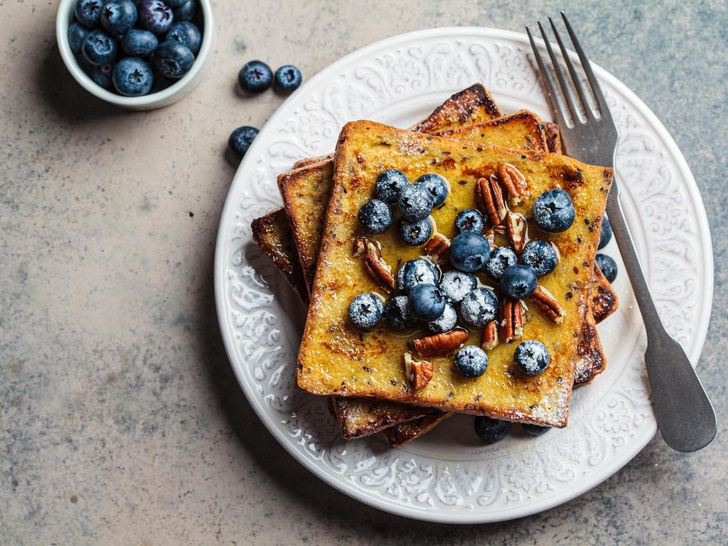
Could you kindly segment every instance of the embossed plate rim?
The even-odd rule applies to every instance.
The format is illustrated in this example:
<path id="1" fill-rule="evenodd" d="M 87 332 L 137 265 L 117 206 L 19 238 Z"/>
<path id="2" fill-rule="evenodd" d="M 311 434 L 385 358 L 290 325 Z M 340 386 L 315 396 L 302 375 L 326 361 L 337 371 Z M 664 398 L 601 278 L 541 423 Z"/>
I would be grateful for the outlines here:
<path id="1" fill-rule="evenodd" d="M 656 429 L 653 416 L 643 431 L 642 436 L 634 440 L 607 464 L 601 464 L 601 471 L 567 490 L 539 497 L 539 500 L 517 503 L 509 508 L 493 510 L 482 506 L 471 510 L 463 509 L 426 511 L 412 506 L 383 501 L 353 486 L 340 475 L 319 464 L 311 457 L 303 455 L 292 438 L 286 434 L 261 397 L 248 382 L 242 363 L 236 355 L 234 335 L 227 316 L 228 302 L 225 286 L 226 259 L 231 247 L 229 227 L 239 202 L 237 198 L 250 182 L 246 176 L 255 166 L 255 159 L 266 142 L 297 104 L 303 104 L 307 95 L 321 83 L 334 78 L 349 65 L 366 60 L 369 56 L 402 46 L 436 38 L 456 42 L 458 38 L 475 37 L 481 40 L 505 40 L 518 47 L 528 48 L 526 35 L 503 30 L 472 27 L 455 27 L 419 31 L 389 38 L 357 50 L 324 69 L 305 84 L 273 115 L 256 140 L 238 170 L 229 191 L 221 218 L 217 241 L 215 263 L 215 286 L 218 317 L 226 349 L 237 378 L 251 405 L 266 426 L 285 449 L 314 474 L 340 491 L 369 505 L 400 515 L 424 520 L 457 523 L 475 523 L 501 521 L 525 516 L 558 506 L 593 488 L 624 466 L 650 441 Z M 692 363 L 696 364 L 706 337 L 711 308 L 713 285 L 713 258 L 707 218 L 697 186 L 686 162 L 672 138 L 649 108 L 621 82 L 601 68 L 595 65 L 595 73 L 605 84 L 618 92 L 645 119 L 648 126 L 656 132 L 666 151 L 672 158 L 681 176 L 679 183 L 687 192 L 694 209 L 696 228 L 703 252 L 699 257 L 703 265 L 704 296 L 699 306 L 693 341 L 688 348 Z"/>

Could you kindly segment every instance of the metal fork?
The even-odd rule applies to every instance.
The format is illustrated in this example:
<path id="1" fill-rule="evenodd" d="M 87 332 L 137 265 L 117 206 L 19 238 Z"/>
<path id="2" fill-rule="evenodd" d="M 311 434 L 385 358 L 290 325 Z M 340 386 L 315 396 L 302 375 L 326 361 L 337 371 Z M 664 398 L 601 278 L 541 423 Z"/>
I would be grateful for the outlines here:
<path id="1" fill-rule="evenodd" d="M 682 346 L 667 333 L 660 319 L 624 217 L 619 198 L 621 189 L 615 177 L 607 202 L 607 213 L 645 324 L 648 343 L 645 360 L 652 391 L 652 399 L 659 428 L 666 443 L 676 451 L 689 452 L 698 450 L 709 444 L 716 434 L 716 416 L 710 401 Z M 560 129 L 565 147 L 569 155 L 586 163 L 614 168 L 618 137 L 618 133 L 599 84 L 567 18 L 562 11 L 562 18 L 580 61 L 598 110 L 594 113 L 587 99 L 587 91 L 581 81 L 553 21 L 549 20 L 570 76 L 571 84 L 576 91 L 578 100 L 567 85 L 567 77 L 560 67 L 543 26 L 538 23 L 563 99 L 560 100 L 554 79 L 543 61 L 530 30 L 526 28 L 537 63 L 546 88 L 548 99 Z"/>

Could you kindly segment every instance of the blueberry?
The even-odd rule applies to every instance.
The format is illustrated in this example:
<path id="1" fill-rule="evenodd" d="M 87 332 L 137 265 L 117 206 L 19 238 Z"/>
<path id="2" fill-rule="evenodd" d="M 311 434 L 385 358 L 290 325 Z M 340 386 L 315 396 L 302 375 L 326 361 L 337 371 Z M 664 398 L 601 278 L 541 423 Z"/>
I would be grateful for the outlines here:
<path id="1" fill-rule="evenodd" d="M 408 261 L 401 265 L 397 272 L 397 288 L 405 294 L 408 294 L 413 287 L 419 284 L 437 284 L 439 274 L 437 269 L 430 261 L 423 259 L 414 259 Z"/>
<path id="2" fill-rule="evenodd" d="M 423 321 L 433 321 L 439 318 L 444 312 L 446 304 L 445 298 L 435 284 L 426 284 L 422 283 L 415 286 L 411 289 L 408 296 L 410 309 L 416 318 Z"/>
<path id="3" fill-rule="evenodd" d="M 433 198 L 433 207 L 439 206 L 446 200 L 448 193 L 448 185 L 446 180 L 440 175 L 433 173 L 428 173 L 421 176 L 415 180 L 414 185 L 424 187 Z"/>
<path id="4" fill-rule="evenodd" d="M 363 230 L 366 234 L 373 235 L 380 234 L 387 230 L 391 225 L 393 220 L 390 206 L 384 201 L 377 199 L 372 199 L 364 204 L 360 209 L 358 215 L 359 222 Z"/>
<path id="5" fill-rule="evenodd" d="M 485 288 L 476 288 L 467 294 L 463 299 L 460 305 L 460 314 L 463 321 L 467 326 L 474 328 L 479 328 L 496 318 L 498 307 L 498 300 L 493 291 Z"/>
<path id="6" fill-rule="evenodd" d="M 537 287 L 537 278 L 533 268 L 527 265 L 514 265 L 505 269 L 500 280 L 500 287 L 503 293 L 507 296 L 514 299 L 526 298 L 532 295 Z"/>
<path id="7" fill-rule="evenodd" d="M 458 303 L 462 301 L 464 297 L 476 288 L 477 284 L 477 279 L 473 275 L 456 270 L 452 270 L 443 274 L 439 287 L 441 291 L 449 302 L 454 303 Z"/>
<path id="8" fill-rule="evenodd" d="M 410 222 L 402 218 L 399 219 L 398 228 L 400 237 L 404 243 L 415 246 L 424 244 L 430 237 L 432 233 L 432 224 L 429 218 L 424 219 L 416 222 Z"/>
<path id="9" fill-rule="evenodd" d="M 618 268 L 616 263 L 614 259 L 609 256 L 605 254 L 597 254 L 595 259 L 597 264 L 607 280 L 611 283 L 615 280 L 618 273 Z"/>
<path id="10" fill-rule="evenodd" d="M 172 40 L 166 41 L 159 45 L 155 52 L 154 59 L 154 65 L 158 73 L 163 76 L 170 79 L 180 79 L 191 69 L 194 63 L 194 56 L 190 49 L 178 42 Z"/>
<path id="11" fill-rule="evenodd" d="M 407 221 L 416 222 L 425 219 L 431 214 L 434 201 L 431 195 L 425 187 L 412 184 L 405 186 L 401 191 L 397 203 L 400 212 Z"/>
<path id="12" fill-rule="evenodd" d="M 121 41 L 121 48 L 128 56 L 142 57 L 146 57 L 152 54 L 156 49 L 158 45 L 158 39 L 154 34 L 148 31 L 139 29 L 132 29 L 125 34 Z"/>
<path id="13" fill-rule="evenodd" d="M 550 361 L 550 356 L 548 350 L 544 344 L 537 340 L 528 340 L 520 343 L 516 349 L 514 355 L 514 360 L 518 369 L 528 376 L 536 376 L 541 374 L 548 368 Z"/>
<path id="14" fill-rule="evenodd" d="M 535 222 L 542 230 L 551 233 L 563 232 L 573 224 L 575 216 L 575 210 L 570 195 L 565 191 L 561 189 L 553 189 L 545 192 L 538 196 L 533 205 L 532 209 Z"/>
<path id="15" fill-rule="evenodd" d="M 603 218 L 598 246 L 599 250 L 606 246 L 610 241 L 612 237 L 613 232 L 608 217 Z"/>
<path id="16" fill-rule="evenodd" d="M 100 16 L 101 10 L 106 0 L 78 0 L 74 9 L 74 13 L 77 20 L 81 25 L 87 29 L 94 29 L 100 26 Z"/>
<path id="17" fill-rule="evenodd" d="M 522 423 L 521 425 L 524 431 L 528 434 L 532 436 L 537 437 L 542 435 L 551 430 L 551 427 L 541 426 L 526 423 Z"/>
<path id="18" fill-rule="evenodd" d="M 464 232 L 453 239 L 449 249 L 449 260 L 454 267 L 462 271 L 470 273 L 478 271 L 484 267 L 488 260 L 490 255 L 490 245 L 487 239 L 482 235 L 472 232 Z"/>
<path id="19" fill-rule="evenodd" d="M 457 372 L 464 377 L 469 378 L 476 378 L 481 376 L 486 372 L 488 365 L 488 358 L 485 352 L 479 347 L 472 344 L 461 349 L 456 355 L 454 359 L 454 366 Z"/>
<path id="20" fill-rule="evenodd" d="M 496 420 L 486 416 L 477 416 L 475 419 L 475 429 L 476 433 L 484 443 L 486 445 L 490 445 L 498 442 L 504 439 L 509 434 L 511 426 L 511 421 Z"/>
<path id="21" fill-rule="evenodd" d="M 259 132 L 256 128 L 248 126 L 243 126 L 234 130 L 229 137 L 228 144 L 229 149 L 240 159 L 244 157 L 253 141 Z"/>
<path id="22" fill-rule="evenodd" d="M 464 209 L 458 213 L 455 219 L 455 226 L 456 230 L 459 234 L 468 231 L 482 234 L 485 226 L 484 219 L 480 212 L 474 209 Z"/>
<path id="23" fill-rule="evenodd" d="M 380 173 L 376 180 L 376 193 L 377 197 L 389 203 L 397 203 L 401 190 L 409 183 L 407 177 L 403 172 L 396 169 L 389 169 Z"/>
<path id="24" fill-rule="evenodd" d="M 177 22 L 189 21 L 193 20 L 196 14 L 197 10 L 197 0 L 189 0 L 178 7 L 173 7 L 173 20 Z"/>
<path id="25" fill-rule="evenodd" d="M 195 56 L 199 51 L 202 40 L 202 36 L 197 26 L 190 22 L 177 22 L 170 29 L 165 36 L 165 40 L 173 40 L 185 45 Z"/>
<path id="26" fill-rule="evenodd" d="M 171 27 L 174 20 L 174 16 L 170 7 L 160 0 L 142 0 L 138 5 L 138 26 L 142 29 L 147 30 L 157 35 L 164 35 Z"/>
<path id="27" fill-rule="evenodd" d="M 113 86 L 113 75 L 114 65 L 110 64 L 98 66 L 93 67 L 93 71 L 91 73 L 91 77 L 95 83 L 106 89 L 111 89 Z"/>
<path id="28" fill-rule="evenodd" d="M 78 54 L 81 53 L 81 49 L 84 42 L 90 31 L 77 22 L 73 22 L 68 29 L 68 35 L 69 47 L 74 54 Z"/>
<path id="29" fill-rule="evenodd" d="M 428 331 L 434 334 L 450 332 L 456 326 L 458 317 L 455 309 L 451 304 L 447 303 L 441 316 L 433 321 L 427 322 L 427 327 Z"/>
<path id="30" fill-rule="evenodd" d="M 522 263 L 532 267 L 537 277 L 540 277 L 550 273 L 555 269 L 558 263 L 558 256 L 556 248 L 553 244 L 540 240 L 531 240 L 525 247 L 521 256 Z"/>
<path id="31" fill-rule="evenodd" d="M 116 40 L 101 30 L 96 29 L 90 32 L 84 41 L 82 47 L 83 56 L 92 64 L 96 66 L 112 63 L 115 59 L 117 54 L 117 44 Z"/>
<path id="32" fill-rule="evenodd" d="M 247 63 L 242 67 L 238 75 L 238 81 L 241 89 L 249 93 L 260 93 L 267 90 L 271 87 L 273 80 L 273 75 L 272 71 L 268 65 L 260 61 L 255 60 Z"/>
<path id="33" fill-rule="evenodd" d="M 277 69 L 274 76 L 274 82 L 277 89 L 282 92 L 287 93 L 291 93 L 297 89 L 302 83 L 302 75 L 299 69 L 292 65 L 285 65 Z"/>
<path id="34" fill-rule="evenodd" d="M 121 95 L 128 96 L 139 96 L 146 95 L 151 90 L 154 80 L 152 71 L 148 64 L 141 59 L 133 57 L 127 57 L 118 62 L 114 68 L 112 78 L 114 86 Z"/>
<path id="35" fill-rule="evenodd" d="M 392 298 L 387 301 L 384 307 L 383 317 L 388 327 L 393 330 L 398 331 L 411 330 L 417 326 L 417 320 L 411 312 L 407 296 L 401 295 Z"/>
<path id="36" fill-rule="evenodd" d="M 513 250 L 507 247 L 497 247 L 491 250 L 490 257 L 485 266 L 485 270 L 493 280 L 500 281 L 504 271 L 509 267 L 517 264 L 518 260 L 517 256 Z"/>
<path id="37" fill-rule="evenodd" d="M 137 9 L 132 0 L 111 0 L 103 6 L 100 15 L 100 21 L 101 25 L 106 31 L 115 36 L 120 36 L 124 34 L 133 27 L 137 19 Z"/>
<path id="38" fill-rule="evenodd" d="M 370 330 L 376 326 L 382 318 L 384 309 L 383 303 L 379 297 L 370 293 L 363 293 L 356 296 L 349 305 L 348 313 L 349 319 L 354 327 L 359 330 L 366 331 Z"/>
<path id="39" fill-rule="evenodd" d="M 171 8 L 178 8 L 185 4 L 187 0 L 164 0 L 165 3 Z"/>

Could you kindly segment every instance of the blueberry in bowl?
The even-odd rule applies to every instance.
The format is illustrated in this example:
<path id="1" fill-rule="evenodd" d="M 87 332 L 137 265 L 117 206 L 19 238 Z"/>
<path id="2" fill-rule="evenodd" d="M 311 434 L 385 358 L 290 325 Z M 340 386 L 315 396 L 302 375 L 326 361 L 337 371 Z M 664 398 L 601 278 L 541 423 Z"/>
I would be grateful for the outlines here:
<path id="1" fill-rule="evenodd" d="M 62 59 L 72 75 L 84 89 L 104 101 L 126 108 L 143 110 L 166 106 L 184 97 L 202 80 L 203 69 L 212 53 L 214 33 L 210 0 L 88 0 L 61 0 L 56 21 L 56 33 Z M 136 63 L 123 63 L 122 69 L 136 64 L 137 70 L 130 72 L 134 81 L 133 87 L 125 86 L 123 92 L 114 85 L 114 70 L 121 61 L 128 58 L 143 61 L 152 71 L 151 87 L 146 70 Z M 165 47 L 162 51 L 167 53 L 161 74 L 154 61 L 162 44 L 173 41 L 181 42 L 177 38 L 187 41 L 184 45 L 192 56 L 192 62 L 188 63 L 190 57 Z M 165 39 L 174 23 L 186 23 L 169 38 Z M 120 72 L 118 82 L 125 81 Z M 173 58 L 169 52 L 177 53 Z"/>
<path id="2" fill-rule="evenodd" d="M 168 40 L 159 45 L 155 52 L 154 59 L 154 66 L 158 74 L 166 78 L 174 80 L 182 78 L 192 67 L 194 63 L 194 55 L 189 48 L 177 41 L 173 40 Z"/>
<path id="3" fill-rule="evenodd" d="M 187 47 L 193 55 L 196 55 L 199 51 L 202 41 L 202 36 L 197 26 L 190 22 L 180 22 L 172 25 L 171 29 L 165 34 L 165 41 L 176 41 Z"/>
<path id="4" fill-rule="evenodd" d="M 153 85 L 153 78 L 152 71 L 148 64 L 140 58 L 126 57 L 116 64 L 113 71 L 113 83 L 116 90 L 121 94 L 125 96 L 141 96 L 147 94 Z"/>

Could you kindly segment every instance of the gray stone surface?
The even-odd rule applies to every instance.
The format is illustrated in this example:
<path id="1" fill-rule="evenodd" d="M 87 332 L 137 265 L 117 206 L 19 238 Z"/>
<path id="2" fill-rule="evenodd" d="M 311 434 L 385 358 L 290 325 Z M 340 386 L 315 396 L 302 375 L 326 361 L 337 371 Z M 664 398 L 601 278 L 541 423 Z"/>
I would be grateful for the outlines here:
<path id="1" fill-rule="evenodd" d="M 475 543 L 572 544 L 727 544 L 726 437 L 722 430 L 711 446 L 691 456 L 674 453 L 657 437 L 627 466 L 603 484 L 570 503 L 538 515 L 504 524 L 456 527 L 413 522 L 366 507 L 328 487 L 297 464 L 268 433 L 244 399 L 225 356 L 215 317 L 212 271 L 216 227 L 235 167 L 224 159 L 227 135 L 238 124 L 262 125 L 283 99 L 272 93 L 244 100 L 235 91 L 235 75 L 243 62 L 258 57 L 275 66 L 292 61 L 309 77 L 346 53 L 384 37 L 431 26 L 482 25 L 522 31 L 523 24 L 565 8 L 594 59 L 633 89 L 666 125 L 688 160 L 703 196 L 712 231 L 716 268 L 713 319 L 698 371 L 725 423 L 728 334 L 726 258 L 728 187 L 726 183 L 728 57 L 727 6 L 723 0 L 700 2 L 557 2 L 391 1 L 386 3 L 325 1 L 215 2 L 218 33 L 217 47 L 207 79 L 190 97 L 167 109 L 134 114 L 104 105 L 83 92 L 66 73 L 54 44 L 55 2 L 0 0 L 0 251 L 0 543 L 5 544 L 233 544 L 471 544 Z"/>

